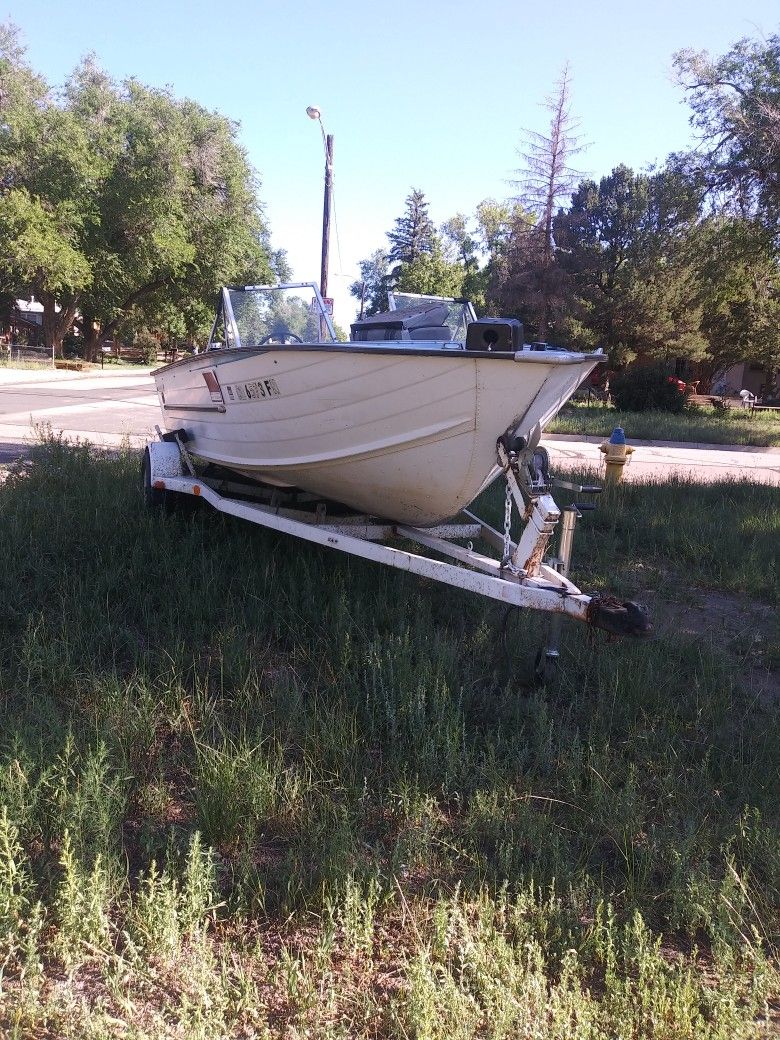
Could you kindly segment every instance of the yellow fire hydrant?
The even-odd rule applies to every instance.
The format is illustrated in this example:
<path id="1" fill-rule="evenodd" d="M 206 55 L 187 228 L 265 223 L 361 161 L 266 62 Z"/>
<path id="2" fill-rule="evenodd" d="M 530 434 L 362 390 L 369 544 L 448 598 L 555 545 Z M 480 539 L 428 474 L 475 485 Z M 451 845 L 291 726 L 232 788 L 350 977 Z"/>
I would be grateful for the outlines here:
<path id="1" fill-rule="evenodd" d="M 624 428 L 618 426 L 614 428 L 609 440 L 604 442 L 599 446 L 599 450 L 604 453 L 606 469 L 605 480 L 613 482 L 618 482 L 622 480 L 624 466 L 635 449 L 626 444 Z"/>

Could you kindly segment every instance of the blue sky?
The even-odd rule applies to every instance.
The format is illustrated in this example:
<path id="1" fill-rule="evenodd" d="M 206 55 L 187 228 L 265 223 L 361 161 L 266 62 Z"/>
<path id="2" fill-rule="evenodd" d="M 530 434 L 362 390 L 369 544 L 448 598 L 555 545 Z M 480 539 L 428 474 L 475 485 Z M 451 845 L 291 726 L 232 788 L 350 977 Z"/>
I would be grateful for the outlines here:
<path id="1" fill-rule="evenodd" d="M 319 127 L 305 116 L 306 105 L 319 105 L 326 130 L 334 135 L 335 201 L 341 260 L 335 239 L 331 243 L 330 290 L 336 301 L 336 320 L 346 326 L 355 313 L 347 291 L 360 260 L 382 245 L 412 186 L 425 191 L 434 220 L 441 222 L 458 211 L 471 213 L 480 199 L 510 197 L 524 128 L 545 132 L 549 117 L 542 106 L 568 61 L 571 73 L 573 108 L 586 149 L 577 157 L 577 168 L 598 179 L 621 161 L 640 171 L 690 143 L 689 111 L 672 75 L 672 54 L 683 47 L 723 54 L 741 36 L 760 38 L 779 32 L 780 14 L 776 0 L 656 0 L 652 3 L 604 0 L 599 5 L 567 0 L 552 4 L 490 0 L 467 4 L 464 0 L 402 0 L 382 6 L 354 0 L 205 3 L 163 0 L 114 4 L 85 0 L 14 0 L 1 14 L 21 28 L 31 64 L 53 84 L 61 83 L 83 54 L 91 51 L 117 80 L 131 75 L 150 85 L 166 86 L 240 122 L 240 139 L 259 175 L 274 246 L 287 249 L 297 279 L 318 280 L 321 235 L 323 154 Z"/>

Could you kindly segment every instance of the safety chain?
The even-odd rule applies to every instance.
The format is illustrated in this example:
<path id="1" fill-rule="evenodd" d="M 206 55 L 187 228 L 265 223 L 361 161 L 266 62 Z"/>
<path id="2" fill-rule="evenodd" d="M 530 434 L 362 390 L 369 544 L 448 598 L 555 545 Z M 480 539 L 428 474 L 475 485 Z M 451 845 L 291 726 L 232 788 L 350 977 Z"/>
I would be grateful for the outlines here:
<path id="1" fill-rule="evenodd" d="M 509 572 L 516 575 L 521 573 L 512 560 L 511 525 L 512 497 L 509 482 L 507 478 L 505 488 L 505 504 L 504 519 L 503 542 L 503 552 L 501 564 L 501 569 L 511 571 Z"/>

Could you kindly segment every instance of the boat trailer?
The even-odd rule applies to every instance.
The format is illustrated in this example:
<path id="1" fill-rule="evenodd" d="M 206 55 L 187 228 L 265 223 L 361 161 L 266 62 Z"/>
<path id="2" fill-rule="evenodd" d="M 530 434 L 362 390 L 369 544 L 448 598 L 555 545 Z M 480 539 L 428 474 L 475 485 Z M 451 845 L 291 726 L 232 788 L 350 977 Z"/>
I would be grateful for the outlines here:
<path id="1" fill-rule="evenodd" d="M 182 430 L 163 433 L 157 428 L 159 440 L 150 442 L 143 453 L 142 484 L 145 502 L 151 509 L 175 509 L 177 496 L 194 496 L 219 511 L 304 540 L 450 585 L 515 607 L 547 612 L 551 615 L 547 637 L 535 660 L 535 678 L 542 682 L 559 657 L 561 619 L 566 615 L 615 636 L 648 636 L 653 630 L 646 610 L 632 601 L 621 601 L 610 595 L 587 596 L 568 578 L 576 526 L 584 510 L 596 508 L 592 501 L 571 503 L 561 511 L 551 495 L 553 486 L 592 498 L 603 490 L 597 485 L 581 485 L 550 477 L 548 452 L 538 446 L 530 448 L 504 435 L 497 443 L 497 460 L 505 480 L 505 512 L 502 533 L 466 509 L 452 522 L 424 529 L 361 515 L 328 514 L 328 504 L 316 495 L 241 480 L 237 475 L 208 467 L 198 472 Z M 388 542 L 400 539 L 446 558 L 438 559 Z M 515 512 L 525 524 L 517 541 L 512 540 L 511 529 Z M 554 531 L 560 525 L 557 556 L 546 556 Z M 478 539 L 499 556 L 490 556 L 473 549 Z"/>

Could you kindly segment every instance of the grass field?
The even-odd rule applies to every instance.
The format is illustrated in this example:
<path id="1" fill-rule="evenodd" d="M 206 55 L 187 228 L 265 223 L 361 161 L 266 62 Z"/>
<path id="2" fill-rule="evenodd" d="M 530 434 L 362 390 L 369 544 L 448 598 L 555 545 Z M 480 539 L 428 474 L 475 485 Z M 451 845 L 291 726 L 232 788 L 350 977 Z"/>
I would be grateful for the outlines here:
<path id="1" fill-rule="evenodd" d="M 765 447 L 780 446 L 780 412 L 751 412 L 735 407 L 720 411 L 706 405 L 692 406 L 680 415 L 658 412 L 623 413 L 608 405 L 569 402 L 548 427 L 547 432 L 576 435 L 608 436 L 615 426 L 621 425 L 632 440 L 670 441 L 738 445 Z"/>
<path id="2" fill-rule="evenodd" d="M 776 489 L 743 483 L 695 488 L 684 482 L 612 489 L 581 526 L 573 576 L 583 587 L 651 597 L 665 622 L 654 642 L 611 642 L 569 625 L 559 675 L 542 691 L 524 683 L 540 637 L 540 618 L 512 618 L 506 628 L 511 656 L 503 650 L 504 612 L 494 604 L 203 511 L 185 517 L 145 514 L 137 487 L 138 456 L 107 457 L 54 439 L 0 487 L 0 1035 L 12 1037 L 270 1037 L 517 1038 L 741 1038 L 776 1035 L 778 1025 L 780 727 L 775 682 L 780 664 L 777 557 L 780 511 Z M 678 620 L 695 598 L 764 611 L 765 627 L 695 633 Z M 481 508 L 498 516 L 501 498 L 491 490 Z"/>
<path id="3" fill-rule="evenodd" d="M 81 365 L 80 371 L 87 373 L 108 370 L 140 369 L 147 370 L 151 367 L 143 362 L 120 359 L 115 358 L 102 364 L 98 361 L 93 363 L 77 359 L 58 361 L 57 367 L 62 368 L 68 365 Z M 0 358 L 0 370 L 8 368 L 41 372 L 51 372 L 53 367 L 51 362 L 43 362 L 31 360 L 15 360 L 11 363 L 6 359 Z"/>

